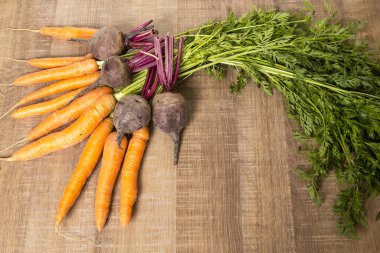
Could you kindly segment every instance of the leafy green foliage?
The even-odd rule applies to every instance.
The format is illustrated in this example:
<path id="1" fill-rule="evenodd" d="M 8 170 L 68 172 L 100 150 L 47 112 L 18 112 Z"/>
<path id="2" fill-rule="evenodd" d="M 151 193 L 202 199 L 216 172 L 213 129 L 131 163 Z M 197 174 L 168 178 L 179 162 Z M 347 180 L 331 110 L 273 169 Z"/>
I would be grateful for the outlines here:
<path id="1" fill-rule="evenodd" d="M 321 20 L 313 20 L 311 16 L 304 14 L 297 15 L 286 12 L 255 10 L 237 19 L 231 12 L 225 20 L 207 24 L 187 34 L 187 43 L 183 52 L 183 62 L 181 68 L 181 77 L 186 77 L 199 70 L 207 68 L 210 74 L 219 78 L 223 76 L 222 66 L 229 66 L 238 70 L 237 80 L 230 87 L 233 93 L 241 92 L 250 80 L 260 86 L 270 96 L 274 87 L 284 95 L 288 106 L 289 114 L 298 121 L 303 130 L 297 137 L 304 140 L 313 140 L 318 145 L 309 151 L 309 159 L 312 165 L 309 170 L 300 171 L 299 175 L 308 185 L 308 194 L 318 205 L 322 202 L 318 192 L 319 184 L 331 171 L 335 171 L 336 176 L 343 190 L 339 193 L 333 208 L 339 217 L 338 229 L 341 234 L 349 236 L 356 235 L 356 227 L 365 225 L 366 217 L 365 202 L 370 195 L 377 195 L 380 191 L 380 65 L 370 56 L 365 43 L 354 40 L 359 24 L 353 22 L 345 26 L 333 19 L 333 14 Z"/>

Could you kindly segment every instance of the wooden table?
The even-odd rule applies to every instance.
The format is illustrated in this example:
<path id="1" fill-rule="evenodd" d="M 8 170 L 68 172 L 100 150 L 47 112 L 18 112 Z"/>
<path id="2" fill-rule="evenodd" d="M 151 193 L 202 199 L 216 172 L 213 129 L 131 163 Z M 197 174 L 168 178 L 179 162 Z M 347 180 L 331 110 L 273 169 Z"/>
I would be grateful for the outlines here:
<path id="1" fill-rule="evenodd" d="M 287 116 L 282 96 L 277 92 L 271 97 L 265 96 L 262 90 L 250 86 L 240 95 L 230 95 L 228 87 L 234 75 L 230 73 L 224 82 L 217 81 L 201 72 L 193 76 L 179 91 L 187 98 L 191 112 L 191 120 L 183 135 L 179 166 L 172 166 L 171 140 L 161 132 L 154 130 L 144 160 L 139 179 L 139 196 L 131 223 L 124 232 L 118 224 L 119 184 L 114 195 L 110 217 L 103 232 L 97 233 L 94 223 L 94 195 L 98 170 L 90 178 L 78 201 L 60 228 L 63 233 L 75 237 L 85 237 L 97 242 L 78 242 L 62 238 L 54 229 L 54 218 L 59 199 L 81 152 L 84 144 L 30 162 L 0 163 L 0 252 L 236 252 L 380 252 L 380 224 L 373 219 L 380 208 L 380 199 L 368 201 L 368 225 L 360 234 L 361 240 L 350 240 L 337 235 L 335 228 L 337 218 L 330 208 L 338 190 L 334 176 L 329 177 L 322 186 L 323 205 L 319 208 L 309 200 L 304 183 L 296 176 L 293 169 L 298 165 L 307 165 L 304 155 L 297 153 L 298 145 L 292 138 L 293 123 Z M 136 0 L 126 1 L 51 1 L 35 0 L 25 1 L 1 0 L 0 27 L 38 28 L 43 26 L 62 25 L 101 27 L 112 24 L 126 31 L 148 19 L 154 19 L 156 28 L 163 34 L 168 31 L 174 33 L 188 29 L 212 19 L 224 18 L 229 7 L 239 15 L 250 10 L 254 4 L 260 7 L 296 10 L 302 8 L 302 0 L 213 1 L 209 0 L 147 1 Z M 54 40 L 32 32 L 0 32 L 0 56 L 24 59 L 49 56 L 82 55 L 88 50 L 84 44 Z M 344 19 L 355 18 L 368 21 L 368 28 L 360 34 L 374 45 L 380 42 L 380 5 L 377 0 L 336 0 L 331 2 Z M 16 121 L 9 116 L 0 121 L 1 148 L 21 138 L 40 121 L 39 117 Z M 36 70 L 22 63 L 0 60 L 0 83 L 7 83 L 24 73 Z M 0 111 L 4 112 L 25 94 L 38 88 L 34 86 L 29 88 L 0 87 Z M 313 0 L 318 16 L 324 15 L 322 1 Z"/>

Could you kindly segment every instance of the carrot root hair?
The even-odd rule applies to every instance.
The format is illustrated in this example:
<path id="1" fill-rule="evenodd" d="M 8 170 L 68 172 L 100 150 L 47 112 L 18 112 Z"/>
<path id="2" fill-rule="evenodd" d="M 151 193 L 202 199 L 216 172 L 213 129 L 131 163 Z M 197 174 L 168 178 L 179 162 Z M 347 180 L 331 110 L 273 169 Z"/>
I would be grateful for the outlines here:
<path id="1" fill-rule="evenodd" d="M 87 237 L 74 237 L 66 235 L 60 231 L 59 230 L 57 225 L 54 226 L 56 232 L 62 237 L 68 240 L 73 241 L 80 242 L 84 242 L 95 243 L 96 245 L 96 241 Z"/>
<path id="2" fill-rule="evenodd" d="M 18 105 L 19 107 L 19 103 L 16 104 L 7 111 L 2 115 L 0 116 L 0 120 L 10 113 L 12 110 L 13 112 L 13 108 L 14 110 Z"/>
<path id="3" fill-rule="evenodd" d="M 12 157 L 0 157 L 0 161 L 13 161 Z"/>
<path id="4" fill-rule="evenodd" d="M 17 145 L 26 141 L 28 140 L 25 138 L 24 138 L 20 140 L 13 144 L 12 144 L 9 146 L 1 150 L 0 151 L 1 152 L 3 152 Z"/>
<path id="5" fill-rule="evenodd" d="M 8 57 L 0 57 L 0 59 L 5 60 L 10 60 L 18 62 L 27 62 L 27 60 L 19 59 Z"/>
<path id="6" fill-rule="evenodd" d="M 8 27 L 0 29 L 0 31 L 8 31 L 6 30 L 15 31 L 27 31 L 32 32 L 39 33 L 39 30 L 33 29 L 19 28 L 15 28 Z"/>
<path id="7" fill-rule="evenodd" d="M 0 83 L 0 86 L 12 86 L 15 84 L 11 83 Z"/>

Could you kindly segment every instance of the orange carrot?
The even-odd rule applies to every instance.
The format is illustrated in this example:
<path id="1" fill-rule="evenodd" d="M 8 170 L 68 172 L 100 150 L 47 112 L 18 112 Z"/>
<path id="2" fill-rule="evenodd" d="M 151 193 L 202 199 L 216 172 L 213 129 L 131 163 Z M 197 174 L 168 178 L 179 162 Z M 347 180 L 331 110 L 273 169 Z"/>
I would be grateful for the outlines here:
<path id="1" fill-rule="evenodd" d="M 24 75 L 18 78 L 14 81 L 12 85 L 21 86 L 25 86 L 40 83 L 53 81 L 76 77 L 92 73 L 97 71 L 99 67 L 97 63 L 94 59 L 88 59 L 83 61 L 64 66 L 40 71 Z"/>
<path id="2" fill-rule="evenodd" d="M 85 89 L 86 88 L 82 88 L 67 93 L 60 96 L 51 100 L 31 105 L 20 108 L 14 111 L 11 115 L 14 118 L 23 118 L 32 116 L 41 115 L 51 112 L 52 112 L 64 106 L 70 101 L 81 91 Z"/>
<path id="3" fill-rule="evenodd" d="M 111 132 L 113 128 L 113 123 L 111 118 L 106 118 L 94 131 L 91 135 L 80 157 L 76 167 L 67 186 L 66 187 L 60 201 L 56 217 L 56 225 L 60 224 L 60 223 L 66 215 L 80 194 L 82 189 L 88 178 L 91 174 L 96 166 L 100 157 L 107 137 Z"/>
<path id="4" fill-rule="evenodd" d="M 98 80 L 100 76 L 100 72 L 96 70 L 96 72 L 77 77 L 62 80 L 40 89 L 27 95 L 18 102 L 17 105 L 22 105 L 33 101 L 42 98 L 57 94 L 62 92 L 89 86 L 91 84 Z"/>
<path id="5" fill-rule="evenodd" d="M 105 94 L 110 94 L 114 91 L 112 88 L 105 86 L 106 87 L 101 87 L 91 91 L 84 95 L 84 96 L 77 99 L 70 104 L 61 109 L 54 112 L 43 120 L 43 121 L 31 130 L 26 137 L 7 147 L 1 150 L 0 152 L 7 150 L 23 142 L 28 141 L 32 141 L 41 137 L 47 134 L 60 127 L 65 125 L 78 118 L 93 104 L 94 104 L 97 99 Z"/>
<path id="6" fill-rule="evenodd" d="M 66 91 L 68 91 L 84 87 L 88 87 L 92 83 L 96 82 L 100 75 L 99 71 L 93 73 L 67 79 L 62 80 L 40 89 L 27 95 L 23 98 L 6 112 L 0 116 L 0 120 L 17 107 L 24 104 L 31 102 L 38 99 Z M 83 93 L 86 91 L 84 90 L 81 92 Z"/>
<path id="7" fill-rule="evenodd" d="M 45 69 L 52 68 L 60 67 L 68 65 L 74 63 L 86 60 L 87 59 L 91 59 L 93 58 L 92 54 L 88 54 L 84 56 L 72 57 L 66 57 L 46 58 L 37 58 L 35 59 L 25 60 L 25 62 L 32 66 Z"/>
<path id="8" fill-rule="evenodd" d="M 109 87 L 101 87 L 96 89 L 89 92 L 82 97 L 75 100 L 69 105 L 53 113 L 47 117 L 39 124 L 30 131 L 27 136 L 25 140 L 31 141 L 41 137 L 62 126 L 69 123 L 74 120 L 78 118 L 100 97 L 105 94 L 111 94 L 113 90 Z"/>
<path id="9" fill-rule="evenodd" d="M 96 226 L 99 232 L 101 231 L 105 224 L 109 213 L 109 208 L 111 201 L 112 194 L 116 179 L 120 169 L 127 145 L 127 140 L 124 136 L 119 148 L 117 141 L 117 136 L 116 132 L 112 132 L 107 138 L 104 148 L 101 167 L 98 178 L 96 193 L 95 206 L 95 218 Z"/>
<path id="10" fill-rule="evenodd" d="M 17 151 L 10 157 L 0 158 L 0 160 L 9 161 L 31 160 L 53 152 L 61 150 L 72 146 L 81 142 L 89 136 L 105 117 L 111 113 L 116 104 L 116 100 L 112 94 L 106 94 L 101 97 L 89 108 L 71 125 L 61 131 L 53 133 L 43 137 L 36 141 L 25 146 Z"/>
<path id="11" fill-rule="evenodd" d="M 84 27 L 44 27 L 40 29 L 39 28 L 39 33 L 50 36 L 60 39 L 66 40 L 75 39 L 89 39 L 93 37 L 93 36 L 98 30 L 96 29 Z"/>
<path id="12" fill-rule="evenodd" d="M 149 138 L 149 130 L 145 126 L 145 128 L 135 131 L 131 140 L 125 157 L 123 166 L 121 174 L 121 187 L 120 210 L 120 221 L 121 225 L 125 227 L 129 222 L 131 218 L 133 206 L 136 200 L 137 194 L 137 179 L 138 173 L 143 155 L 145 150 L 147 141 Z"/>
<path id="13" fill-rule="evenodd" d="M 58 128 L 67 124 L 76 119 L 81 115 L 99 98 L 105 94 L 110 94 L 113 92 L 112 88 L 106 86 L 95 89 L 89 92 L 82 97 L 78 98 L 70 104 L 61 109 L 54 112 L 48 116 L 39 124 L 29 131 L 28 135 L 24 138 L 1 150 L 0 152 L 7 150 L 23 142 L 28 141 L 32 141 L 41 137 L 49 133 Z"/>

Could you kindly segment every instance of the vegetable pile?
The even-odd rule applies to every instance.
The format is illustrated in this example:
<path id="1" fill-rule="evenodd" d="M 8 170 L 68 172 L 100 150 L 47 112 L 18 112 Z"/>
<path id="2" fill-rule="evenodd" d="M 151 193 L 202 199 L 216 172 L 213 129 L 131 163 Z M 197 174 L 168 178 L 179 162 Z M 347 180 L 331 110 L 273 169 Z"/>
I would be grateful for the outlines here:
<path id="1" fill-rule="evenodd" d="M 175 91 L 176 83 L 187 78 L 199 70 L 206 69 L 210 75 L 222 80 L 227 66 L 238 71 L 237 79 L 230 87 L 233 93 L 240 92 L 251 80 L 270 96 L 274 87 L 283 94 L 291 116 L 296 119 L 302 130 L 294 135 L 309 144 L 310 169 L 299 171 L 300 176 L 307 182 L 309 195 L 317 204 L 322 203 L 318 191 L 321 181 L 333 170 L 342 188 L 334 204 L 334 210 L 339 217 L 338 229 L 341 234 L 349 236 L 357 235 L 356 229 L 366 224 L 366 211 L 364 204 L 369 196 L 377 196 L 380 190 L 380 64 L 372 57 L 364 42 L 355 41 L 355 35 L 360 27 L 357 23 L 342 24 L 332 15 L 320 20 L 314 20 L 309 14 L 255 10 L 239 18 L 230 13 L 225 20 L 210 23 L 177 35 L 160 37 L 149 21 L 137 27 L 128 34 L 124 34 L 115 28 L 107 27 L 99 30 L 87 28 L 41 28 L 39 32 L 59 38 L 89 43 L 92 54 L 81 57 L 73 57 L 27 60 L 29 64 L 47 69 L 18 78 L 11 85 L 29 85 L 43 82 L 58 81 L 24 97 L 11 109 L 42 98 L 63 92 L 68 92 L 50 101 L 19 108 L 11 116 L 19 118 L 53 112 L 29 133 L 27 137 L 17 143 L 27 141 L 32 142 L 2 160 L 10 161 L 28 160 L 75 145 L 90 136 L 61 200 L 55 223 L 60 223 L 76 200 L 103 152 L 95 202 L 96 226 L 100 232 L 107 220 L 113 187 L 121 166 L 121 189 L 120 222 L 124 227 L 130 221 L 137 194 L 137 175 L 149 135 L 148 125 L 152 119 L 156 126 L 171 137 L 174 143 L 174 164 L 178 162 L 180 133 L 187 123 L 186 102 L 182 95 Z M 57 132 L 52 131 L 70 123 L 65 129 Z M 127 137 L 132 134 L 129 143 Z"/>

